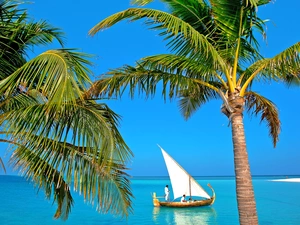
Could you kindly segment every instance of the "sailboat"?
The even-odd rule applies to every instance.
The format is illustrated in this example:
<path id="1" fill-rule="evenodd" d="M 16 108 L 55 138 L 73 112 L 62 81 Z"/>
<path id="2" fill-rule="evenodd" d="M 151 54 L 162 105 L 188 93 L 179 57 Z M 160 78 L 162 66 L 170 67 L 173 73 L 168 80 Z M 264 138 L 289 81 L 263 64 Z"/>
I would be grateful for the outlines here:
<path id="1" fill-rule="evenodd" d="M 213 188 L 208 184 L 212 192 L 212 196 L 209 195 L 196 180 L 181 167 L 163 148 L 159 146 L 161 150 L 166 164 L 170 179 L 172 187 L 174 197 L 174 201 L 160 201 L 154 192 L 152 196 L 153 198 L 153 202 L 154 206 L 158 207 L 162 206 L 171 207 L 181 207 L 179 208 L 188 207 L 195 207 L 211 205 L 215 202 L 215 193 Z M 175 200 L 179 198 L 184 195 L 189 199 L 185 202 L 179 202 Z M 197 199 L 193 199 L 193 197 L 197 197 Z M 201 198 L 199 201 L 199 197 Z"/>

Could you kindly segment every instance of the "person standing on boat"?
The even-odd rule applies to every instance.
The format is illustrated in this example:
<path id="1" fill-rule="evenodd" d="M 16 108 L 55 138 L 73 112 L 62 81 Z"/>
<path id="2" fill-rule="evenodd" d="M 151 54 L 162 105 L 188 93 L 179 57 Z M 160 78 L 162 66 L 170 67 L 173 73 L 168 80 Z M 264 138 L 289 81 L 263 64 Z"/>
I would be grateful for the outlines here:
<path id="1" fill-rule="evenodd" d="M 187 202 L 185 199 L 185 194 L 184 194 L 181 199 L 182 204 L 183 202 Z"/>
<path id="2" fill-rule="evenodd" d="M 169 191 L 170 193 L 168 186 L 169 185 L 166 185 L 165 190 L 165 200 L 167 201 L 171 200 L 169 198 Z"/>

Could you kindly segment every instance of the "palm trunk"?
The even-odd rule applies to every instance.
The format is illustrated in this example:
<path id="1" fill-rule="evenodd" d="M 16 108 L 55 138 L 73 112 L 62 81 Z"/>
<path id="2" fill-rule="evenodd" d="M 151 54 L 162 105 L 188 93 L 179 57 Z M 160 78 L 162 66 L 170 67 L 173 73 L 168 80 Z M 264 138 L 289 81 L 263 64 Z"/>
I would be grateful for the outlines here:
<path id="1" fill-rule="evenodd" d="M 250 169 L 246 147 L 245 137 L 244 130 L 243 118 L 242 114 L 233 116 L 231 121 L 232 123 L 232 137 L 234 149 L 234 161 L 235 167 L 236 187 L 237 201 L 238 205 L 239 217 L 240 225 L 258 225 L 258 220 L 256 208 L 256 204 L 254 194 Z"/>
<path id="2" fill-rule="evenodd" d="M 236 189 L 239 218 L 240 225 L 258 225 L 258 219 L 257 215 L 255 198 L 253 188 L 252 181 L 246 145 L 243 120 L 244 102 L 244 98 L 239 96 L 239 90 L 237 89 L 235 93 L 229 95 L 227 105 L 225 103 L 222 108 L 222 112 L 231 120 L 232 130 L 232 136 L 234 156 L 235 175 L 236 183 Z"/>

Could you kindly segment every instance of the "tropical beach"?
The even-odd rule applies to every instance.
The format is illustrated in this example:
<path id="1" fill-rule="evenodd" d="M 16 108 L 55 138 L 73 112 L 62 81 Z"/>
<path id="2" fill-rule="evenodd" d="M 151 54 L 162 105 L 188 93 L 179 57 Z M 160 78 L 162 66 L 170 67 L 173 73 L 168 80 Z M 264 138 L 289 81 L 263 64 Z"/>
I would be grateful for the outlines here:
<path id="1" fill-rule="evenodd" d="M 2 203 L 0 209 L 0 222 L 6 224 L 195 224 L 238 224 L 242 225 L 273 224 L 298 224 L 300 220 L 299 189 L 300 182 L 299 151 L 300 141 L 298 137 L 300 122 L 297 114 L 299 105 L 290 103 L 300 96 L 300 58 L 299 29 L 295 29 L 297 18 L 298 1 L 274 2 L 253 0 L 249 1 L 143 0 L 79 3 L 55 0 L 23 4 L 7 1 L 1 2 L 1 51 L 0 90 L 2 94 L 1 115 L 0 188 Z M 157 144 L 161 145 L 186 170 L 205 190 L 207 198 L 213 196 L 207 183 L 211 184 L 216 195 L 212 205 L 194 208 L 180 209 L 153 206 L 153 192 L 163 198 L 165 185 L 169 185 L 171 196 L 173 191 L 167 168 Z"/>

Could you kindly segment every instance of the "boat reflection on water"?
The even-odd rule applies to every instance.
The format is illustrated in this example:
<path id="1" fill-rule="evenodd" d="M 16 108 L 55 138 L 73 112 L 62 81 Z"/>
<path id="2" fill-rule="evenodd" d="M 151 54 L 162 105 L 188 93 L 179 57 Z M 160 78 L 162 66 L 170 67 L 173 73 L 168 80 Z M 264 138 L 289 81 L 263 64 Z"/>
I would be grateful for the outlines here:
<path id="1" fill-rule="evenodd" d="M 157 224 L 161 224 L 184 225 L 204 225 L 215 224 L 215 223 L 217 219 L 217 214 L 213 207 L 207 207 L 185 208 L 180 208 L 158 207 L 154 207 L 153 210 L 153 221 Z"/>

